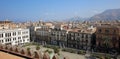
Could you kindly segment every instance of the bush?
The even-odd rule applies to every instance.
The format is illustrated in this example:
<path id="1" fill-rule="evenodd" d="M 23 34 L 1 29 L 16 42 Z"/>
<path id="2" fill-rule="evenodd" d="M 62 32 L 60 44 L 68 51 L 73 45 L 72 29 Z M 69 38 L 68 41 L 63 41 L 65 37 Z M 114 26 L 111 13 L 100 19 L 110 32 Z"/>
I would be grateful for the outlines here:
<path id="1" fill-rule="evenodd" d="M 45 45 L 42 47 L 50 48 L 54 50 L 55 51 L 53 52 L 58 54 L 60 50 L 59 51 L 60 47 L 51 45 Z M 51 53 L 53 51 L 49 51 Z M 45 50 L 47 51 L 49 50 Z"/>
<path id="2" fill-rule="evenodd" d="M 36 50 L 39 50 L 40 48 L 40 46 L 38 44 L 36 47 Z"/>
<path id="3" fill-rule="evenodd" d="M 68 50 L 64 48 L 63 50 L 62 48 L 62 51 L 66 51 Z"/>
<path id="4" fill-rule="evenodd" d="M 53 47 L 54 53 L 59 53 L 60 49 L 59 51 L 59 48 L 54 47 L 54 49 Z"/>
<path id="5" fill-rule="evenodd" d="M 63 48 L 62 51 L 64 51 L 72 53 L 76 53 L 77 51 L 78 50 L 67 48 Z"/>
<path id="6" fill-rule="evenodd" d="M 105 56 L 105 59 L 111 59 L 111 57 L 109 56 Z"/>
<path id="7" fill-rule="evenodd" d="M 70 50 L 71 53 L 76 53 L 76 51 L 74 50 Z"/>
<path id="8" fill-rule="evenodd" d="M 54 49 L 54 48 L 58 48 L 59 49 L 61 47 L 50 45 L 44 45 L 43 47 Z"/>
<path id="9" fill-rule="evenodd" d="M 51 51 L 47 49 L 47 50 L 44 51 L 47 52 L 50 54 L 53 52 Z"/>
<path id="10" fill-rule="evenodd" d="M 30 43 L 25 43 L 23 46 L 23 47 L 30 46 L 32 44 Z"/>
<path id="11" fill-rule="evenodd" d="M 87 53 L 83 50 L 79 50 L 78 53 L 79 54 L 85 55 Z"/>
<path id="12" fill-rule="evenodd" d="M 30 48 L 28 46 L 27 51 L 28 51 L 32 48 Z"/>
<path id="13" fill-rule="evenodd" d="M 98 54 L 92 54 L 92 56 L 100 59 L 105 59 L 104 56 L 102 56 Z"/>

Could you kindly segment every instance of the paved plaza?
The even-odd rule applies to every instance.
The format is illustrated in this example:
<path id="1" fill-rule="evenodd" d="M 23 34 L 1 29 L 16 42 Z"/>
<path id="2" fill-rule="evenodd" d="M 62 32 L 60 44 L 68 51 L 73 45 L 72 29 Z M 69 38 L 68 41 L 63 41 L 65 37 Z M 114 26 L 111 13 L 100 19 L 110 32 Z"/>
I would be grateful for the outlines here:
<path id="1" fill-rule="evenodd" d="M 72 53 L 67 52 L 63 51 L 60 51 L 60 55 L 59 55 L 61 59 L 63 56 L 69 57 L 69 59 L 85 59 L 85 56 L 83 55 Z M 49 50 L 53 51 L 53 49 L 42 47 L 41 46 L 40 51 L 42 51 L 43 52 L 48 49 Z M 32 49 L 33 50 L 37 50 L 35 48 L 37 47 L 35 46 L 27 46 L 26 49 L 28 47 Z M 51 53 L 50 55 L 52 58 L 53 53 Z"/>

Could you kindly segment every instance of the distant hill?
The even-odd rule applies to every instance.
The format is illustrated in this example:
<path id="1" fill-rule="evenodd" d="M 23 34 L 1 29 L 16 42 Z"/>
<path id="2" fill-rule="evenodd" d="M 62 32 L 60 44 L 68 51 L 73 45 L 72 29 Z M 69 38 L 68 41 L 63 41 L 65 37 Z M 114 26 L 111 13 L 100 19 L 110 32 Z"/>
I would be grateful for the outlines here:
<path id="1" fill-rule="evenodd" d="M 110 9 L 108 10 L 107 10 L 99 14 L 95 15 L 89 19 L 91 20 L 89 21 L 100 20 L 109 20 L 107 21 L 112 20 L 120 20 L 120 9 Z"/>
<path id="2" fill-rule="evenodd" d="M 82 22 L 86 20 L 89 20 L 89 18 L 84 18 L 77 16 L 78 17 L 74 17 L 67 19 L 66 19 L 62 21 L 71 22 Z"/>

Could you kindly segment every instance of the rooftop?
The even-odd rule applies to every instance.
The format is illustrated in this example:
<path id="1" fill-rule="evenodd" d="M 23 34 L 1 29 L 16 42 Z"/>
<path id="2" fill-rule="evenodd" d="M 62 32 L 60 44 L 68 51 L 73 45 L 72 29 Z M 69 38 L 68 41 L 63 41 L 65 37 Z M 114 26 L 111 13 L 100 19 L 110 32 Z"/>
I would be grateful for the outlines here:
<path id="1" fill-rule="evenodd" d="M 7 53 L 0 51 L 0 58 L 5 59 L 24 59 L 24 58 L 17 56 Z"/>

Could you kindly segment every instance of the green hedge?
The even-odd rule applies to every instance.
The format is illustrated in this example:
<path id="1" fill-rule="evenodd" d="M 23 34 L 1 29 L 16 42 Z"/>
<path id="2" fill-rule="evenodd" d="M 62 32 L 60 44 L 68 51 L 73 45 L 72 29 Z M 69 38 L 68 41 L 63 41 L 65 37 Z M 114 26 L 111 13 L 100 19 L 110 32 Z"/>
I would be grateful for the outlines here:
<path id="1" fill-rule="evenodd" d="M 63 48 L 62 51 L 64 51 L 72 53 L 82 54 L 83 55 L 87 53 L 83 50 L 79 50 L 68 48 Z"/>
<path id="2" fill-rule="evenodd" d="M 44 51 L 47 52 L 50 54 L 53 52 L 51 51 L 47 49 L 47 50 Z"/>
<path id="3" fill-rule="evenodd" d="M 79 50 L 78 53 L 79 54 L 85 55 L 87 53 L 83 50 Z"/>
<path id="4" fill-rule="evenodd" d="M 51 45 L 44 45 L 43 47 L 54 49 L 55 48 L 60 49 L 60 47 Z"/>

